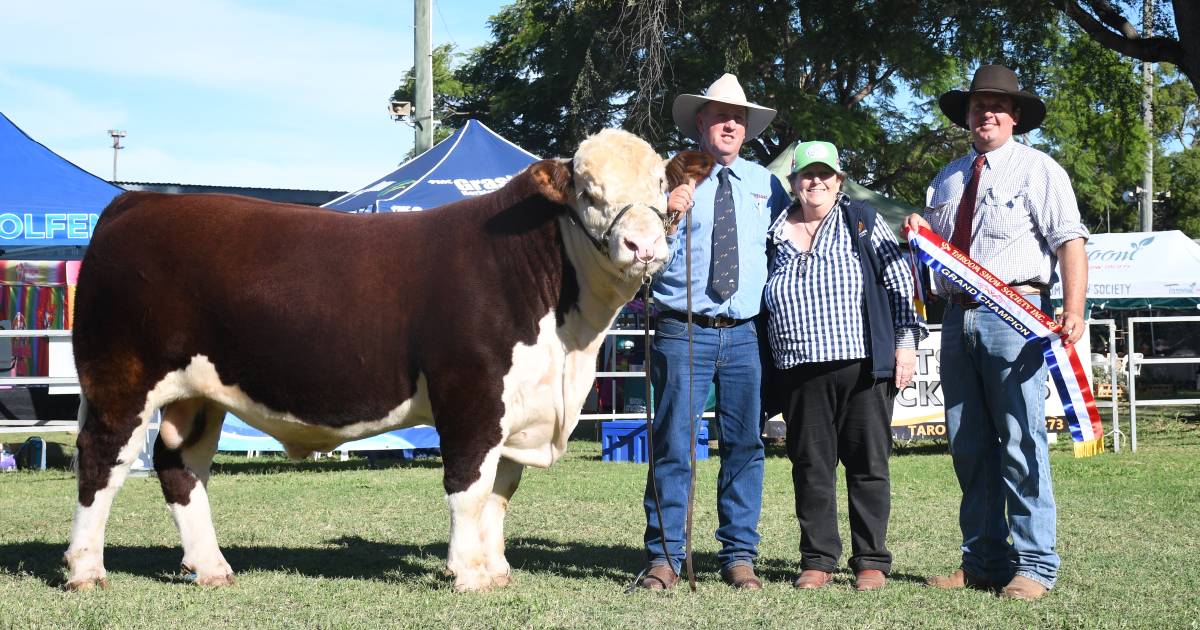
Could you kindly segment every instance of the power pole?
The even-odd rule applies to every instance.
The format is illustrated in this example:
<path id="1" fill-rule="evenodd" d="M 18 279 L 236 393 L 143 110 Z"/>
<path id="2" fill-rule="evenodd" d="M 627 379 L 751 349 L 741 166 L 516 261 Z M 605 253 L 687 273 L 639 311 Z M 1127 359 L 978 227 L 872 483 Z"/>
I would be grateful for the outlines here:
<path id="1" fill-rule="evenodd" d="M 1143 98 L 1143 122 L 1147 137 L 1146 157 L 1143 175 L 1142 194 L 1140 213 L 1140 224 L 1142 233 L 1153 231 L 1153 212 L 1154 194 L 1153 171 L 1154 148 L 1153 119 L 1152 109 L 1153 97 L 1153 73 L 1150 61 L 1142 61 Z M 1153 17 L 1153 0 L 1143 0 L 1143 19 L 1142 38 L 1148 38 L 1152 36 Z"/>
<path id="2" fill-rule="evenodd" d="M 109 181 L 116 182 L 117 180 L 117 174 L 118 154 L 119 150 L 124 148 L 121 144 L 121 139 L 126 136 L 126 132 L 121 130 L 111 129 L 107 131 L 112 138 L 113 142 L 112 146 L 113 150 L 113 158 L 112 179 Z"/>
<path id="3" fill-rule="evenodd" d="M 415 35 L 414 64 L 415 76 L 414 115 L 415 131 L 414 154 L 419 155 L 433 147 L 433 131 L 434 127 L 433 110 L 432 49 L 431 0 L 415 0 Z"/>

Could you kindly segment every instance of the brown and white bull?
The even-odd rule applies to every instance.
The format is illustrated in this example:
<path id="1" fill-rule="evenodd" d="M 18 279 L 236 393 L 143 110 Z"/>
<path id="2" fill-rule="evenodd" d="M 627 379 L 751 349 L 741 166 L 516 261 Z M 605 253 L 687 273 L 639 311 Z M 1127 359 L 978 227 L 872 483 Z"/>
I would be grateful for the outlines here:
<path id="1" fill-rule="evenodd" d="M 434 423 L 439 434 L 451 520 L 448 565 L 457 590 L 482 590 L 508 583 L 511 569 L 504 555 L 503 520 L 524 466 L 548 467 L 563 453 L 593 379 L 598 349 L 616 313 L 667 257 L 661 208 L 667 184 L 663 162 L 645 142 L 623 131 L 605 130 L 583 142 L 572 161 L 544 160 L 532 165 L 497 192 L 421 213 L 356 215 L 221 195 L 124 194 L 103 211 L 86 254 L 77 291 L 73 347 L 84 398 L 78 440 L 78 500 L 66 558 L 72 590 L 107 584 L 103 558 L 104 533 L 112 502 L 137 453 L 152 415 L 162 409 L 162 424 L 154 452 L 155 471 L 182 540 L 184 567 L 206 586 L 232 583 L 233 571 L 219 550 L 205 487 L 226 410 L 281 441 L 293 458 L 331 449 L 346 441 L 422 423 Z M 674 157 L 671 171 L 708 169 L 700 153 Z"/>

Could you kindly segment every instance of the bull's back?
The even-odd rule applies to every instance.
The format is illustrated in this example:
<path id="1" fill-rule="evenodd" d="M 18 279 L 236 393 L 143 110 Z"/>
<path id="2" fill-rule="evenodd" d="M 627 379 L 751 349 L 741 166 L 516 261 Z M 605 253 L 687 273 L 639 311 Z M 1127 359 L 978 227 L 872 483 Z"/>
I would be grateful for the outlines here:
<path id="1" fill-rule="evenodd" d="M 239 386 L 253 399 L 278 410 L 293 411 L 334 425 L 381 414 L 412 393 L 413 365 L 398 361 L 408 346 L 409 311 L 399 308 L 387 290 L 387 273 L 379 264 L 378 252 L 406 238 L 380 233 L 382 223 L 364 217 L 224 195 L 171 195 L 131 193 L 116 199 L 101 217 L 82 266 L 76 302 L 75 346 L 81 381 L 133 365 L 149 385 L 203 355 L 214 365 L 222 383 Z"/>

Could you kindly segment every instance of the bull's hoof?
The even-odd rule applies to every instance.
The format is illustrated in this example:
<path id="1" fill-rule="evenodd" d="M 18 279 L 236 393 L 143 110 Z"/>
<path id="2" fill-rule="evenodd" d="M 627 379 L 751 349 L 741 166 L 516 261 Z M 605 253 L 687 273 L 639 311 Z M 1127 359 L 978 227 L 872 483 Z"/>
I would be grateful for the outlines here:
<path id="1" fill-rule="evenodd" d="M 511 571 L 490 575 L 482 571 L 471 572 L 465 576 L 457 574 L 454 581 L 454 588 L 456 592 L 487 592 L 496 588 L 503 588 L 509 585 L 513 579 Z"/>
<path id="2" fill-rule="evenodd" d="M 485 593 L 491 590 L 492 584 L 490 580 L 473 582 L 456 578 L 454 582 L 454 590 L 458 593 Z"/>
<path id="3" fill-rule="evenodd" d="M 235 582 L 235 578 L 231 572 L 226 574 L 222 574 L 198 577 L 195 580 L 195 584 L 202 586 L 211 587 L 232 586 Z"/>
<path id="4" fill-rule="evenodd" d="M 454 590 L 460 593 L 473 592 L 478 593 L 487 592 L 497 585 L 494 579 L 485 572 L 481 570 L 473 570 L 471 571 L 460 571 L 455 573 L 454 586 Z"/>
<path id="5" fill-rule="evenodd" d="M 181 564 L 180 570 L 185 580 L 200 586 L 216 587 L 233 585 L 235 581 L 232 569 L 222 561 L 218 566 L 203 573 L 193 568 L 186 562 Z"/>
<path id="6" fill-rule="evenodd" d="M 509 585 L 513 579 L 511 572 L 508 572 L 492 576 L 492 585 L 496 588 L 503 588 Z"/>
<path id="7" fill-rule="evenodd" d="M 64 586 L 64 590 L 76 592 L 87 592 L 92 590 L 97 587 L 104 589 L 109 588 L 109 583 L 106 577 L 97 577 L 77 578 L 69 580 Z"/>

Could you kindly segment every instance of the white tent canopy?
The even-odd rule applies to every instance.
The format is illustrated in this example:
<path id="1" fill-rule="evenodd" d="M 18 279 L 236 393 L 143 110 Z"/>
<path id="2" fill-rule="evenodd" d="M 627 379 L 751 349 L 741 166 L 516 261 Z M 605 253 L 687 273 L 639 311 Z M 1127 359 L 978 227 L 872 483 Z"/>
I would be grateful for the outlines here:
<path id="1" fill-rule="evenodd" d="M 1180 231 L 1092 234 L 1086 246 L 1089 262 L 1087 302 L 1094 307 L 1108 309 L 1195 308 L 1200 304 L 1200 246 Z M 1062 284 L 1056 283 L 1052 288 L 1052 297 L 1058 301 L 1062 298 Z"/>

